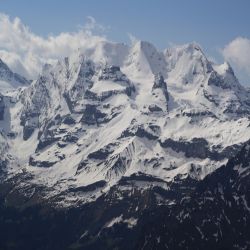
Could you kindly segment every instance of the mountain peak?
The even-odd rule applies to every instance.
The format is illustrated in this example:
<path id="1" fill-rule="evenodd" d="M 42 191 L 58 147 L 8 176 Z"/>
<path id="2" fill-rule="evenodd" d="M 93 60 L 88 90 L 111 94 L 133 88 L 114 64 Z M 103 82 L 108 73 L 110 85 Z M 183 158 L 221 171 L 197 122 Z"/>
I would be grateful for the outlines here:
<path id="1" fill-rule="evenodd" d="M 167 55 L 168 53 L 169 55 L 169 56 L 174 53 L 181 54 L 186 53 L 191 54 L 195 53 L 202 54 L 205 58 L 205 55 L 201 47 L 198 43 L 194 42 L 193 42 L 182 45 L 176 45 L 170 48 L 167 48 L 164 53 Z"/>
<path id="2" fill-rule="evenodd" d="M 118 43 L 107 41 L 101 41 L 94 47 L 90 46 L 89 48 L 83 50 L 79 49 L 78 54 L 78 55 L 81 54 L 85 56 L 83 57 L 90 59 L 94 62 L 98 64 L 104 65 L 107 64 L 111 65 L 122 66 L 125 59 L 127 55 L 129 50 L 128 46 L 122 43 Z"/>
<path id="3" fill-rule="evenodd" d="M 10 78 L 13 74 L 13 73 L 6 63 L 1 59 L 0 60 L 0 78 L 3 79 Z"/>
<path id="4" fill-rule="evenodd" d="M 178 84 L 197 83 L 201 84 L 207 77 L 208 73 L 212 72 L 212 66 L 206 57 L 201 48 L 197 43 L 186 44 L 181 46 L 177 46 L 168 49 L 164 51 L 165 59 L 167 63 L 168 70 L 168 74 L 172 81 Z"/>
<path id="5" fill-rule="evenodd" d="M 156 74 L 161 73 L 165 78 L 166 74 L 166 68 L 167 68 L 165 59 L 164 58 L 163 53 L 157 50 L 151 43 L 143 41 L 137 41 L 130 49 L 130 51 L 125 63 L 126 67 L 129 67 L 128 71 L 133 72 L 134 72 L 139 75 L 145 75 L 152 76 Z"/>
<path id="6" fill-rule="evenodd" d="M 218 74 L 222 75 L 229 74 L 234 75 L 234 72 L 231 66 L 228 62 L 224 62 L 223 64 L 219 65 L 213 65 L 213 66 L 217 72 Z"/>
<path id="7" fill-rule="evenodd" d="M 132 46 L 138 49 L 143 49 L 141 50 L 148 49 L 153 49 L 151 48 L 155 49 L 154 45 L 149 42 L 141 40 L 139 40 Z"/>
<path id="8" fill-rule="evenodd" d="M 183 46 L 186 46 L 187 49 L 191 51 L 196 50 L 197 51 L 201 51 L 203 54 L 201 46 L 196 42 L 192 42 Z"/>
<path id="9" fill-rule="evenodd" d="M 2 59 L 0 59 L 0 91 L 3 92 L 4 92 L 15 89 L 21 86 L 25 86 L 25 85 L 29 84 L 29 81 L 22 76 L 16 73 L 12 72 L 12 71 L 5 62 L 4 63 Z"/>
<path id="10" fill-rule="evenodd" d="M 224 63 L 220 65 L 212 64 L 213 69 L 215 72 L 215 76 L 216 74 L 218 79 L 222 84 L 224 89 L 225 88 L 230 88 L 241 89 L 243 88 L 240 84 L 236 76 L 235 75 L 233 70 L 231 66 L 228 62 L 224 62 Z"/>
<path id="11" fill-rule="evenodd" d="M 9 69 L 7 65 L 5 64 L 1 58 L 0 59 L 0 68 L 3 69 L 1 68 Z"/>

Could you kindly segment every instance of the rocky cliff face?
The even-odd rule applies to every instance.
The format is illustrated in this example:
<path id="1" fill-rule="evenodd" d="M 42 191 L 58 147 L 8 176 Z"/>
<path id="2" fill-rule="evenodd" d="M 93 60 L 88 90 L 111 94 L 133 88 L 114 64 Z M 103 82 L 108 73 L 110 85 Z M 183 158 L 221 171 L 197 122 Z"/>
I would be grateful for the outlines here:
<path id="1" fill-rule="evenodd" d="M 5 110 L 4 96 L 2 95 L 0 95 L 0 120 L 3 120 L 4 118 L 4 108 Z"/>

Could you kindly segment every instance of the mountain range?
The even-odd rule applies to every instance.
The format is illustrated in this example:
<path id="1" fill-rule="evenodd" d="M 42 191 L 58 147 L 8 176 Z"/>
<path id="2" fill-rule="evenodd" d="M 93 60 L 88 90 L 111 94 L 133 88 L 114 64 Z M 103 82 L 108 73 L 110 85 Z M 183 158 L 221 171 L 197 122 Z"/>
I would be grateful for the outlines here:
<path id="1" fill-rule="evenodd" d="M 14 72 L 0 59 L 0 228 L 3 233 L 0 237 L 0 247 L 4 249 L 213 249 L 250 249 L 250 195 L 249 191 L 250 123 L 250 91 L 240 84 L 229 63 L 215 64 L 208 59 L 198 44 L 192 43 L 159 51 L 149 42 L 139 41 L 131 46 L 109 42 L 100 42 L 95 49 L 79 50 L 53 65 L 45 64 L 37 78 L 30 80 Z"/>

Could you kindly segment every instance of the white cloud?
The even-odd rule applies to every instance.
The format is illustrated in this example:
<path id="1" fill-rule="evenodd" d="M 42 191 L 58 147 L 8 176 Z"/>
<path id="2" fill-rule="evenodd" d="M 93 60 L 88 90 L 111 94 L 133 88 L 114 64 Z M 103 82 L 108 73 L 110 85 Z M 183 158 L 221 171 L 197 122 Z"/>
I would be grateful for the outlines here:
<path id="1" fill-rule="evenodd" d="M 97 22 L 94 17 L 90 16 L 87 16 L 87 21 L 85 25 L 83 26 L 83 30 L 84 30 L 89 33 L 91 34 L 93 30 L 98 31 L 105 32 L 109 29 L 111 28 L 106 26 L 105 26 Z"/>
<path id="2" fill-rule="evenodd" d="M 103 32 L 107 29 L 103 25 L 98 24 L 94 18 L 89 16 L 85 25 L 79 28 L 78 32 L 67 33 L 69 32 L 64 32 L 57 35 L 49 35 L 46 39 L 33 33 L 28 26 L 24 25 L 19 18 L 10 19 L 10 17 L 4 14 L 0 14 L 0 57 L 15 71 L 31 78 L 36 76 L 40 71 L 43 64 L 47 62 L 53 62 L 61 58 L 69 55 L 79 48 L 82 50 L 94 47 L 98 43 L 107 39 L 103 36 L 93 35 L 93 31 Z"/>
<path id="3" fill-rule="evenodd" d="M 241 37 L 238 37 L 232 41 L 227 45 L 225 47 L 222 51 L 222 53 L 225 59 L 240 69 L 244 71 L 250 76 L 250 39 L 245 38 Z"/>
<path id="4" fill-rule="evenodd" d="M 128 33 L 126 34 L 128 35 L 131 45 L 133 45 L 139 41 L 140 40 L 133 35 L 134 34 Z"/>

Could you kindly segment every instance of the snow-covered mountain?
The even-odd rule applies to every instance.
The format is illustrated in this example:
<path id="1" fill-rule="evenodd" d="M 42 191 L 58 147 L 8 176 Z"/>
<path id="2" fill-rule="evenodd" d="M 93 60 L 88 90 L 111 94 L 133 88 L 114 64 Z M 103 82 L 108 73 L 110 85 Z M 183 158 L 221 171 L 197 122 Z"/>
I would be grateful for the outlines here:
<path id="1" fill-rule="evenodd" d="M 194 43 L 159 51 L 150 43 L 141 41 L 131 46 L 102 41 L 94 48 L 78 51 L 53 65 L 45 64 L 38 78 L 30 81 L 11 71 L 5 63 L 0 60 L 0 229 L 0 249 L 101 249 L 139 249 L 217 249 L 249 249 L 249 185 L 250 92 L 239 83 L 230 65 L 226 62 L 219 66 L 209 61 L 199 45 Z"/>
<path id="2" fill-rule="evenodd" d="M 238 81 L 229 63 L 216 65 L 208 60 L 199 45 L 194 43 L 168 49 L 162 52 L 157 50 L 151 43 L 139 41 L 131 47 L 109 42 L 101 42 L 97 48 L 85 51 L 80 50 L 54 65 L 46 64 L 38 77 L 30 83 L 24 78 L 14 73 L 1 60 L 0 67 L 0 115 L 1 139 L 0 152 L 5 163 L 2 167 L 6 180 L 18 176 L 24 180 L 15 187 L 21 190 L 37 187 L 44 187 L 44 198 L 52 201 L 56 197 L 58 204 L 65 206 L 94 200 L 102 194 L 107 192 L 123 178 L 140 175 L 149 176 L 160 181 L 146 182 L 141 186 L 146 189 L 152 185 L 160 185 L 167 189 L 174 180 L 190 177 L 199 181 L 226 162 L 230 156 L 236 153 L 244 142 L 250 138 L 250 128 L 249 124 L 250 104 L 249 92 Z M 84 190 L 72 194 L 71 189 Z"/>

